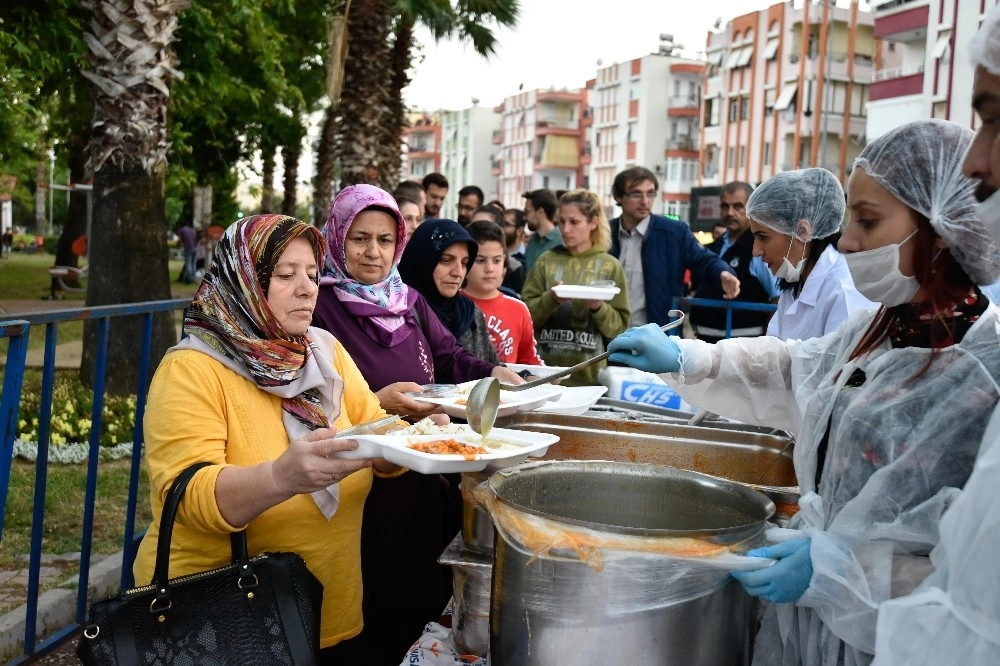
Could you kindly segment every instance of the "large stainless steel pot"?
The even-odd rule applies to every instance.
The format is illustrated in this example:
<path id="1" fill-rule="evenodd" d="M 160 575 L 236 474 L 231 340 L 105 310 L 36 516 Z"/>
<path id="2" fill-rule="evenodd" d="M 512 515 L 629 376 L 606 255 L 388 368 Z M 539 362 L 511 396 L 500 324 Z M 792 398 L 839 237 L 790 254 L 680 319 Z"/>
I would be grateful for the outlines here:
<path id="1" fill-rule="evenodd" d="M 528 528 L 519 534 L 509 526 L 527 521 L 500 521 L 495 549 L 490 618 L 490 659 L 493 666 L 642 664 L 749 664 L 755 617 L 755 603 L 726 573 L 703 577 L 698 560 L 608 550 L 602 553 L 599 571 L 571 551 L 538 552 Z M 509 512 L 563 527 L 571 536 L 579 529 L 591 540 L 594 534 L 607 535 L 610 541 L 633 538 L 642 544 L 672 543 L 678 538 L 699 538 L 697 543 L 726 544 L 758 540 L 775 507 L 765 496 L 740 484 L 668 467 L 616 462 L 554 461 L 521 465 L 494 473 L 487 484 L 494 518 Z M 691 577 L 660 578 L 659 569 L 679 564 Z M 701 580 L 714 581 L 705 589 L 698 589 Z"/>
<path id="2" fill-rule="evenodd" d="M 692 426 L 683 421 L 628 419 L 623 412 L 608 416 L 605 412 L 590 412 L 581 416 L 564 416 L 526 411 L 502 420 L 502 427 L 550 433 L 560 436 L 559 442 L 550 446 L 543 459 L 576 460 L 608 460 L 649 463 L 699 472 L 750 485 L 775 501 L 779 518 L 791 516 L 797 509 L 798 485 L 794 469 L 789 435 L 771 430 L 763 432 L 757 427 L 729 422 L 725 424 L 706 421 L 700 426 Z"/>

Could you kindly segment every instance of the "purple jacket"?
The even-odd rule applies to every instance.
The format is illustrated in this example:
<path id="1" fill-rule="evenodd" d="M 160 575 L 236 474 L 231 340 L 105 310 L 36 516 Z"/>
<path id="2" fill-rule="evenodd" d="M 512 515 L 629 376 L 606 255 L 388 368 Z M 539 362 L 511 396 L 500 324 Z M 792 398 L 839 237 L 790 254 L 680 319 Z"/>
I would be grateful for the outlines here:
<path id="1" fill-rule="evenodd" d="M 316 326 L 330 331 L 343 345 L 353 359 L 373 391 L 377 391 L 394 382 L 439 383 L 459 383 L 489 376 L 495 366 L 479 359 L 457 344 L 455 337 L 446 329 L 421 295 L 417 293 L 412 310 L 406 314 L 405 326 L 414 329 L 405 340 L 393 347 L 385 347 L 364 332 L 353 315 L 349 313 L 336 296 L 332 286 L 326 285 L 320 287 L 312 322 Z"/>

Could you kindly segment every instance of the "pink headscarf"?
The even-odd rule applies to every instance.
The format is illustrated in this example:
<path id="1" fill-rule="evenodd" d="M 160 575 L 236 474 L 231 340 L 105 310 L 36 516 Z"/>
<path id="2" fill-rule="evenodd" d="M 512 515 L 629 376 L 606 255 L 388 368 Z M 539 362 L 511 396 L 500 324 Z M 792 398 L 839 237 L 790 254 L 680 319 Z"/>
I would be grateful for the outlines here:
<path id="1" fill-rule="evenodd" d="M 337 297 L 349 312 L 357 317 L 366 333 L 383 345 L 394 346 L 408 337 L 413 328 L 404 325 L 405 315 L 411 308 L 416 296 L 403 282 L 397 269 L 406 239 L 406 224 L 393 197 L 386 191 L 372 185 L 360 184 L 346 187 L 339 192 L 333 203 L 324 231 L 328 246 L 321 285 L 331 284 Z M 372 207 L 393 216 L 397 223 L 397 240 L 391 268 L 385 279 L 373 284 L 364 284 L 351 276 L 346 265 L 346 237 L 353 222 L 359 213 Z"/>

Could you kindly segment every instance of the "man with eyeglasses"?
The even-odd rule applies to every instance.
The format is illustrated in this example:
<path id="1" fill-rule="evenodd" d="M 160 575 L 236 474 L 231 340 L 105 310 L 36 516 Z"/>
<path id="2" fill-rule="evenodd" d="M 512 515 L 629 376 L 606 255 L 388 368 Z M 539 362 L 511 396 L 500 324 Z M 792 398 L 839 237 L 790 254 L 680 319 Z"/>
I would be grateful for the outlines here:
<path id="1" fill-rule="evenodd" d="M 780 294 L 776 280 L 760 257 L 753 257 L 753 235 L 750 229 L 750 221 L 746 214 L 746 204 L 753 189 L 749 184 L 741 181 L 733 181 L 723 186 L 720 196 L 720 213 L 727 231 L 707 247 L 716 254 L 733 270 L 740 281 L 741 287 L 737 300 L 746 302 L 769 303 Z M 726 312 L 723 308 L 703 307 L 691 307 L 691 321 L 698 338 L 708 342 L 716 342 L 726 337 Z M 733 310 L 730 337 L 763 336 L 771 313 Z M 700 282 L 695 293 L 696 298 L 719 300 L 727 297 L 724 291 L 712 283 Z"/>
<path id="2" fill-rule="evenodd" d="M 668 322 L 667 312 L 673 307 L 673 298 L 684 297 L 684 273 L 687 268 L 704 283 L 713 285 L 728 298 L 735 298 L 740 293 L 740 284 L 733 272 L 719 257 L 700 244 L 684 222 L 651 213 L 657 197 L 658 180 L 650 170 L 643 167 L 634 167 L 617 174 L 612 187 L 613 198 L 621 208 L 621 216 L 610 221 L 612 241 L 611 254 L 619 259 L 625 271 L 631 311 L 630 326 L 639 326 L 652 322 L 662 326 Z"/>

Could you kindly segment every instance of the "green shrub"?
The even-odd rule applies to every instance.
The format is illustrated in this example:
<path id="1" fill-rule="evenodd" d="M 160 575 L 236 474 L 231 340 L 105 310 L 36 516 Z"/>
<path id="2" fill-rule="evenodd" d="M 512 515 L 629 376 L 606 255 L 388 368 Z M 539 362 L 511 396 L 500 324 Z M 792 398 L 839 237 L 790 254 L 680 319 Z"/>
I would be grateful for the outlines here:
<path id="1" fill-rule="evenodd" d="M 48 236 L 44 238 L 44 248 L 45 252 L 53 255 L 57 255 L 59 238 L 58 236 Z"/>

